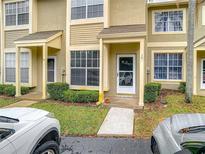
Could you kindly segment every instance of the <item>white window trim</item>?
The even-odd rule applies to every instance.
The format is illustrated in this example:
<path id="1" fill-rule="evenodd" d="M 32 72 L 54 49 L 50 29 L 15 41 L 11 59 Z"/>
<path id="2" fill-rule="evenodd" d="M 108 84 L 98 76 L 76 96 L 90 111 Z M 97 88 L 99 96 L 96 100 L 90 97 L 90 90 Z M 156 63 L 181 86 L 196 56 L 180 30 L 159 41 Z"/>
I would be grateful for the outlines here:
<path id="1" fill-rule="evenodd" d="M 100 23 L 104 22 L 104 13 L 103 14 L 103 16 L 102 17 L 98 17 L 88 18 L 87 15 L 87 10 L 88 8 L 87 5 L 88 7 L 87 0 L 86 1 L 86 18 L 80 19 L 73 19 L 71 18 L 72 14 L 72 10 L 71 12 L 72 8 L 72 2 L 71 0 L 70 11 L 70 24 L 73 25 L 88 24 Z M 103 6 L 103 13 L 104 11 L 105 11 Z M 104 2 L 103 0 L 103 4 L 104 6 Z"/>
<path id="2" fill-rule="evenodd" d="M 32 51 L 29 49 L 25 48 L 21 48 L 21 52 L 28 52 L 29 54 L 29 82 L 27 83 L 21 83 L 22 86 L 26 86 L 30 87 L 34 86 L 32 84 L 32 53 L 31 55 Z M 4 51 L 4 69 L 3 67 L 4 71 L 4 84 L 10 84 L 14 85 L 17 83 L 11 82 L 6 82 L 6 77 L 5 68 L 6 70 L 5 65 L 6 67 L 5 62 L 6 64 L 5 57 L 6 53 L 17 53 L 13 51 L 17 50 L 14 48 L 6 48 Z"/>
<path id="3" fill-rule="evenodd" d="M 203 61 L 205 61 L 205 58 L 201 59 L 201 67 L 200 72 L 201 70 L 201 74 L 200 81 L 201 79 L 200 84 L 200 89 L 205 89 L 205 84 L 203 84 Z"/>
<path id="4" fill-rule="evenodd" d="M 24 25 L 20 25 L 6 26 L 6 12 L 5 5 L 9 3 L 15 3 L 25 1 L 23 0 L 11 0 L 4 2 L 3 3 L 3 8 L 4 12 L 3 10 L 4 16 L 3 14 L 4 22 L 4 29 L 5 31 L 16 30 L 20 30 L 29 29 L 30 24 L 29 23 Z M 30 6 L 29 5 L 29 10 L 30 10 Z M 28 13 L 30 14 L 30 11 Z M 30 17 L 30 16 L 29 14 L 29 19 Z M 29 21 L 30 23 L 30 20 Z"/>
<path id="5" fill-rule="evenodd" d="M 158 34 L 185 34 L 186 32 L 186 28 L 187 30 L 186 25 L 186 19 L 187 21 L 186 13 L 186 9 L 184 8 L 180 9 L 168 9 L 156 10 L 152 11 L 152 33 L 153 35 Z M 173 32 L 175 31 L 171 32 L 173 31 L 163 32 L 156 32 L 155 29 L 155 13 L 158 12 L 168 12 L 170 11 L 183 11 L 183 31 L 179 31 Z"/>
<path id="6" fill-rule="evenodd" d="M 202 8 L 202 25 L 205 26 L 205 5 L 203 5 Z"/>
<path id="7" fill-rule="evenodd" d="M 184 82 L 185 80 L 186 71 L 185 73 L 186 68 L 185 70 L 186 62 L 186 55 L 184 50 L 169 50 L 165 49 L 167 50 L 152 50 L 151 63 L 151 81 L 154 82 L 154 81 L 159 82 Z M 156 53 L 168 53 L 166 54 L 173 53 L 181 53 L 182 55 L 182 79 L 177 80 L 171 79 L 155 79 L 154 76 L 154 54 Z"/>
<path id="8" fill-rule="evenodd" d="M 56 56 L 48 56 L 48 61 L 50 59 L 54 59 L 54 82 L 47 82 L 50 83 L 55 83 L 57 80 L 57 76 L 56 73 L 57 75 L 56 69 L 57 71 L 57 63 L 56 65 L 57 60 Z"/>
<path id="9" fill-rule="evenodd" d="M 96 69 L 96 67 L 87 67 L 87 52 L 86 54 L 86 67 L 71 67 L 71 64 L 70 65 L 69 72 L 70 70 L 70 88 L 73 89 L 79 89 L 83 90 L 84 88 L 84 90 L 89 89 L 98 90 L 99 86 L 93 86 L 87 85 L 87 69 L 89 68 L 94 69 L 92 68 Z M 75 85 L 71 83 L 71 70 L 72 68 L 85 69 L 86 69 L 85 76 L 85 81 L 86 85 Z M 84 52 L 90 51 L 86 49 L 82 50 L 78 50 L 76 49 L 74 50 L 70 50 L 70 54 L 69 52 L 70 55 L 72 51 L 86 51 Z M 100 50 L 98 49 L 89 49 L 92 50 L 96 50 L 100 52 Z M 100 61 L 100 56 L 99 59 Z M 69 62 L 71 63 L 71 61 Z M 100 70 L 100 67 L 99 68 Z"/>

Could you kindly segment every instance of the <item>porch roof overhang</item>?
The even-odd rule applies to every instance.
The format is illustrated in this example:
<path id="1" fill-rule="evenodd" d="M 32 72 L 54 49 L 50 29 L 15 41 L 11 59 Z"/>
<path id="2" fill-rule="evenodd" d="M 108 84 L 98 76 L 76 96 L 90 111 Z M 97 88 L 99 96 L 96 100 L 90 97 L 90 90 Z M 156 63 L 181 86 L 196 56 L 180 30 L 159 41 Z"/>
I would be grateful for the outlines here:
<path id="1" fill-rule="evenodd" d="M 113 39 L 120 38 L 130 38 L 143 37 L 147 35 L 146 29 L 146 25 L 144 24 L 138 24 L 136 25 L 129 25 L 117 26 L 113 26 L 109 28 L 105 28 L 99 33 L 98 38 L 101 39 L 111 39 L 115 38 Z"/>
<path id="2" fill-rule="evenodd" d="M 194 47 L 197 48 L 201 46 L 205 47 L 205 36 L 204 36 L 200 38 L 194 42 Z"/>
<path id="3" fill-rule="evenodd" d="M 18 39 L 14 41 L 17 47 L 28 47 L 39 46 L 43 46 L 45 44 L 49 47 L 55 48 L 57 49 L 61 49 L 61 37 L 63 33 L 63 31 L 61 30 L 55 30 L 53 31 L 42 31 L 34 33 L 28 35 Z"/>

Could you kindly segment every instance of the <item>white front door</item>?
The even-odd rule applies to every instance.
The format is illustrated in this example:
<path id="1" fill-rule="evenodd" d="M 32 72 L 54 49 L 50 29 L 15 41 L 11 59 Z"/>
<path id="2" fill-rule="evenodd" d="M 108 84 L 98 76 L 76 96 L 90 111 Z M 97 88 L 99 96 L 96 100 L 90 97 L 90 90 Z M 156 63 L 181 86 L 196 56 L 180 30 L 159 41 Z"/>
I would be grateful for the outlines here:
<path id="1" fill-rule="evenodd" d="M 201 64 L 201 89 L 205 89 L 205 59 L 202 59 Z"/>
<path id="2" fill-rule="evenodd" d="M 48 67 L 48 79 L 47 77 L 48 83 L 56 82 L 56 57 L 53 57 L 49 56 L 48 59 L 48 65 L 47 63 Z"/>
<path id="3" fill-rule="evenodd" d="M 122 55 L 118 55 L 117 58 L 117 93 L 128 94 L 135 94 L 135 61 L 135 55 L 133 54 L 124 54 Z"/>

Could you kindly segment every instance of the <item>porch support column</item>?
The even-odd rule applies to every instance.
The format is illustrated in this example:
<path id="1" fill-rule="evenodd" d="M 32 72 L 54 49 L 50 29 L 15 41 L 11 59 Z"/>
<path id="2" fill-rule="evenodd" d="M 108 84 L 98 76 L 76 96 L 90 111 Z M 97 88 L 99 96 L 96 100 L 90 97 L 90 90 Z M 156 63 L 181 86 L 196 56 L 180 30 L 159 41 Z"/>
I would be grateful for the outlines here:
<path id="1" fill-rule="evenodd" d="M 138 74 L 140 74 L 139 81 L 139 106 L 144 106 L 144 82 L 145 78 L 144 80 L 145 77 L 144 72 L 145 74 L 144 69 L 144 48 L 145 50 L 144 43 L 144 39 L 140 41 L 140 62 L 139 66 L 140 64 L 139 69 L 140 73 Z"/>
<path id="2" fill-rule="evenodd" d="M 48 48 L 46 44 L 44 44 L 43 47 L 43 60 L 42 69 L 43 67 L 42 72 L 42 76 L 43 74 L 42 81 L 42 99 L 47 99 L 47 66 L 48 52 Z"/>
<path id="3" fill-rule="evenodd" d="M 21 78 L 20 63 L 20 47 L 16 47 L 16 95 L 14 96 L 18 97 L 21 96 Z"/>
<path id="4" fill-rule="evenodd" d="M 99 104 L 103 103 L 104 99 L 104 95 L 103 84 L 103 41 L 104 40 L 100 39 L 100 63 L 99 78 L 99 103 L 98 101 Z"/>
<path id="5" fill-rule="evenodd" d="M 194 50 L 193 64 L 193 95 L 197 95 L 197 50 Z"/>

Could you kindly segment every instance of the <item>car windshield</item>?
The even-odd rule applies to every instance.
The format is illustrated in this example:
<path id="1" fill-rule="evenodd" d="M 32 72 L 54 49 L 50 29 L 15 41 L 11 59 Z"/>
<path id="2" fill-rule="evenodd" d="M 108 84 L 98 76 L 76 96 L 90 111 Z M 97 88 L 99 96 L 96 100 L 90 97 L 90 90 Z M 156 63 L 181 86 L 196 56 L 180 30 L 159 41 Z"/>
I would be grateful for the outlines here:
<path id="1" fill-rule="evenodd" d="M 14 134 L 15 131 L 11 129 L 1 128 L 0 129 L 0 142 L 4 140 L 13 134 Z"/>
<path id="2" fill-rule="evenodd" d="M 16 123 L 20 121 L 18 119 L 10 118 L 11 117 L 0 116 L 0 122 L 5 123 Z"/>
<path id="3" fill-rule="evenodd" d="M 205 125 L 201 125 L 203 126 L 197 126 L 186 128 L 180 130 L 179 133 L 203 133 L 201 132 L 205 133 Z"/>

